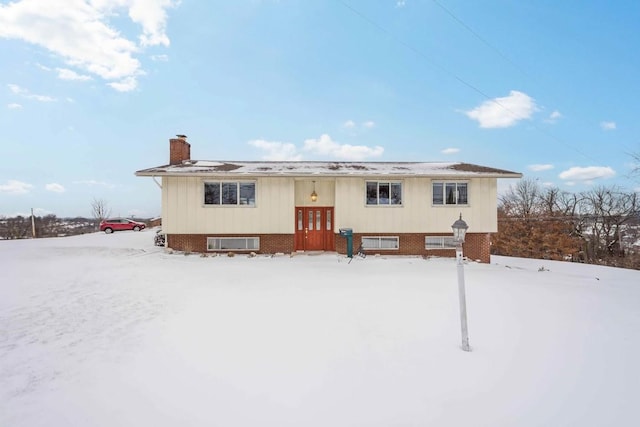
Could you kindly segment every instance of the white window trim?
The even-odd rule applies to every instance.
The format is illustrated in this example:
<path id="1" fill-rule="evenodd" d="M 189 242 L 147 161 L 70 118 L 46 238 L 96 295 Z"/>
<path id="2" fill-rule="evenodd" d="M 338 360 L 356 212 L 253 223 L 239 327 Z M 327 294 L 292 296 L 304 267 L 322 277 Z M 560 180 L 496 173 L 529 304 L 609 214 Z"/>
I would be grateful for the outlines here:
<path id="1" fill-rule="evenodd" d="M 470 186 L 471 188 L 470 181 L 466 180 L 431 180 L 431 187 L 430 191 L 431 195 L 431 206 L 436 208 L 445 207 L 453 207 L 464 206 L 462 207 L 470 206 Z M 446 197 L 446 193 L 443 193 L 443 204 L 435 204 L 433 200 L 434 195 L 433 192 L 433 184 L 450 184 L 467 184 L 467 204 L 457 204 L 457 193 L 456 196 L 456 204 L 450 204 L 444 203 L 444 198 Z M 443 189 L 443 191 L 447 191 Z M 456 188 L 456 192 L 458 191 Z"/>
<path id="2" fill-rule="evenodd" d="M 425 236 L 425 250 L 455 250 L 456 247 L 453 236 Z M 439 246 L 433 245 L 427 245 L 427 240 L 429 239 L 439 240 Z"/>
<path id="3" fill-rule="evenodd" d="M 399 250 L 399 236 L 362 236 L 361 241 L 361 242 L 365 239 L 378 239 L 378 247 L 363 247 L 364 250 L 391 250 L 389 251 Z M 394 248 L 384 248 L 380 247 L 380 243 L 382 239 L 395 239 L 396 241 L 396 247 Z"/>
<path id="4" fill-rule="evenodd" d="M 255 236 L 251 237 L 243 236 L 229 236 L 219 237 L 213 236 L 211 237 L 207 237 L 207 251 L 216 252 L 244 251 L 260 251 L 260 237 Z M 233 240 L 243 239 L 247 241 L 251 239 L 257 239 L 257 248 L 253 248 L 235 249 L 210 249 L 210 242 L 213 240 Z M 247 242 L 245 242 L 245 246 L 247 246 Z"/>
<path id="5" fill-rule="evenodd" d="M 253 208 L 257 207 L 258 201 L 257 190 L 258 186 L 256 180 L 241 180 L 207 179 L 202 181 L 201 188 L 201 196 L 202 206 L 206 208 Z M 223 184 L 226 183 L 236 183 L 238 190 L 238 204 L 209 204 L 205 203 L 205 184 L 210 184 L 217 183 Z M 254 198 L 255 200 L 253 205 L 247 204 L 239 204 L 240 196 L 240 184 L 245 184 L 250 183 L 254 184 Z"/>
<path id="6" fill-rule="evenodd" d="M 364 184 L 364 201 L 365 207 L 371 207 L 375 208 L 379 207 L 388 208 L 398 208 L 404 206 L 404 182 L 401 180 L 391 180 L 369 179 L 365 179 Z M 369 182 L 374 182 L 378 184 L 390 184 L 400 184 L 401 188 L 401 202 L 398 204 L 379 204 L 381 203 L 371 204 L 368 203 L 367 190 L 367 183 L 371 183 Z M 378 193 L 378 202 L 380 198 Z M 391 191 L 391 186 L 390 190 Z"/>

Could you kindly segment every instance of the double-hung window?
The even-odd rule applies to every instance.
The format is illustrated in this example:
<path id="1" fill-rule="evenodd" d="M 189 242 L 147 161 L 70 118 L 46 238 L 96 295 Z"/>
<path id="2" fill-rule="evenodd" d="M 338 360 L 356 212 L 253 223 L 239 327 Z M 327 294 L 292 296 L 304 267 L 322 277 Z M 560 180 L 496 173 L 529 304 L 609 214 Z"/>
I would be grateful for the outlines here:
<path id="1" fill-rule="evenodd" d="M 432 201 L 433 205 L 468 205 L 468 184 L 465 182 L 434 182 L 432 185 Z"/>
<path id="2" fill-rule="evenodd" d="M 255 190 L 256 186 L 255 182 L 204 182 L 204 205 L 232 205 L 255 206 Z"/>
<path id="3" fill-rule="evenodd" d="M 366 184 L 366 205 L 402 205 L 402 182 L 389 182 L 367 181 Z"/>

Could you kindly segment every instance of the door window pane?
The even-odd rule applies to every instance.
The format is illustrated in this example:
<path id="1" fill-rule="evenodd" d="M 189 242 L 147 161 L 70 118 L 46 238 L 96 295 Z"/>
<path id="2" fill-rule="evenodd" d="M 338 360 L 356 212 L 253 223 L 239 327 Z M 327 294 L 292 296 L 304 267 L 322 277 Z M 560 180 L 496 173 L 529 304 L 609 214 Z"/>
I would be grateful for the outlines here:
<path id="1" fill-rule="evenodd" d="M 316 230 L 321 230 L 322 228 L 322 224 L 321 211 L 319 210 L 317 211 L 316 212 Z"/>
<path id="2" fill-rule="evenodd" d="M 313 211 L 311 210 L 309 210 L 308 215 L 308 230 L 313 230 L 313 221 L 314 223 Z"/>
<path id="3" fill-rule="evenodd" d="M 326 223 L 326 229 L 328 230 L 332 230 L 332 219 L 331 214 L 332 216 L 332 212 L 331 210 L 327 210 L 326 216 L 327 214 Z"/>
<path id="4" fill-rule="evenodd" d="M 298 210 L 297 219 L 297 226 L 300 231 L 303 229 L 303 212 L 302 210 Z"/>

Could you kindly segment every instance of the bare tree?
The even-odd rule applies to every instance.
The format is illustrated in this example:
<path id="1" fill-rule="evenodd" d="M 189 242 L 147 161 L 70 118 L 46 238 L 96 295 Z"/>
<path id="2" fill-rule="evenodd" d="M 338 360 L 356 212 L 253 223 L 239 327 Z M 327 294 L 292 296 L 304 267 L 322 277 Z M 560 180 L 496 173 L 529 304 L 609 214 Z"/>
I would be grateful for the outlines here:
<path id="1" fill-rule="evenodd" d="M 498 233 L 493 237 L 492 246 L 493 253 L 534 258 L 544 258 L 561 260 L 578 254 L 581 247 L 579 235 L 575 230 L 571 215 L 576 208 L 569 194 L 555 188 L 541 189 L 537 181 L 530 179 L 524 179 L 509 190 L 505 195 L 501 197 L 498 209 Z"/>
<path id="2" fill-rule="evenodd" d="M 519 217 L 527 219 L 532 217 L 538 209 L 539 198 L 541 191 L 539 184 L 534 180 L 526 178 L 521 180 L 514 186 L 509 189 L 504 195 L 500 197 L 500 205 L 507 215 L 515 217 Z"/>
<path id="3" fill-rule="evenodd" d="M 623 227 L 640 213 L 640 201 L 636 192 L 626 192 L 615 186 L 609 187 L 600 186 L 582 194 L 581 211 L 588 219 L 588 230 L 585 230 L 585 235 L 588 239 L 587 255 L 595 260 L 617 256 L 624 256 L 624 251 L 620 240 Z"/>
<path id="4" fill-rule="evenodd" d="M 92 215 L 96 220 L 101 221 L 111 215 L 111 210 L 108 205 L 107 201 L 103 199 L 98 199 L 94 198 L 91 203 L 92 211 Z"/>
<path id="5" fill-rule="evenodd" d="M 31 224 L 30 219 L 22 216 L 18 216 L 16 217 L 3 219 L 2 222 L 1 233 L 1 237 L 5 239 L 21 239 L 29 237 L 31 228 Z"/>
<path id="6" fill-rule="evenodd" d="M 637 152 L 633 153 L 629 153 L 632 158 L 634 163 L 632 168 L 631 175 L 640 178 L 640 152 Z"/>

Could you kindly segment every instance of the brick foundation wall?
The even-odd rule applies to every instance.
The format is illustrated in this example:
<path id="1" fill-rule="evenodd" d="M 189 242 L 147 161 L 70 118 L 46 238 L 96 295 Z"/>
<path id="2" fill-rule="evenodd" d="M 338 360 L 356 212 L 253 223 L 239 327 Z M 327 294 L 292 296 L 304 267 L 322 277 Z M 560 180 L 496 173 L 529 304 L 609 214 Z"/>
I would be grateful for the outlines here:
<path id="1" fill-rule="evenodd" d="M 255 252 L 263 254 L 288 253 L 294 252 L 294 234 L 236 234 L 230 235 L 180 234 L 172 234 L 167 236 L 167 247 L 180 251 L 195 252 L 207 252 L 207 237 L 260 237 L 260 250 Z M 367 250 L 368 254 L 397 255 L 411 255 L 449 257 L 455 257 L 455 249 L 425 250 L 425 234 L 370 233 L 360 234 L 355 233 L 353 237 L 353 247 L 354 253 L 360 245 L 362 236 L 399 236 L 399 250 Z M 467 258 L 485 263 L 490 263 L 490 233 L 469 233 L 466 237 L 463 249 Z M 343 254 L 347 254 L 346 239 L 336 234 L 335 239 L 335 248 L 337 252 Z M 451 234 L 428 233 L 429 236 L 451 236 Z M 240 253 L 248 253 L 253 251 L 233 251 Z"/>
<path id="2" fill-rule="evenodd" d="M 354 233 L 353 238 L 353 249 L 355 253 L 361 242 L 362 236 L 397 236 L 399 239 L 399 250 L 367 250 L 366 252 L 370 254 L 393 255 L 417 255 L 424 256 L 455 257 L 455 249 L 425 249 L 425 236 L 450 236 L 453 234 L 439 233 L 413 233 L 409 234 L 389 233 Z M 485 263 L 490 263 L 490 233 L 470 233 L 466 235 L 463 250 L 464 254 L 467 258 Z M 336 238 L 336 252 L 347 254 L 347 247 L 346 239 L 337 235 Z"/>
<path id="3" fill-rule="evenodd" d="M 260 237 L 260 249 L 256 253 L 266 254 L 281 253 L 290 253 L 294 251 L 294 235 L 282 234 L 235 234 L 231 235 L 211 234 L 169 234 L 167 237 L 167 247 L 175 250 L 189 252 L 219 252 L 217 251 L 207 251 L 207 237 Z M 245 251 L 232 251 L 239 253 L 249 253 L 253 250 L 247 250 Z M 228 251 L 218 251 L 222 253 Z"/>

